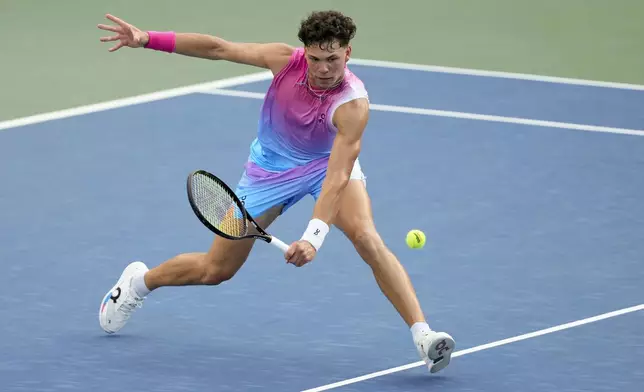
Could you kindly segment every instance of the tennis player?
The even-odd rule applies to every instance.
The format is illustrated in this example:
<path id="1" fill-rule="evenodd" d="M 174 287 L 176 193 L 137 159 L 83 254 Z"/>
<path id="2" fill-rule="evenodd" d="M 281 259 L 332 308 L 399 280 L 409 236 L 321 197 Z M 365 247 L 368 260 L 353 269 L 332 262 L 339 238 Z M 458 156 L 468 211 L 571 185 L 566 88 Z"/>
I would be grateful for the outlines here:
<path id="1" fill-rule="evenodd" d="M 99 40 L 117 43 L 108 50 L 112 52 L 124 47 L 147 49 L 212 60 L 223 60 L 269 69 L 274 76 L 263 103 L 259 120 L 257 137 L 251 143 L 249 157 L 235 191 L 249 212 L 264 229 L 303 197 L 310 194 L 316 200 L 312 216 L 300 240 L 292 243 L 284 256 L 287 262 L 299 267 L 313 261 L 332 225 L 339 228 L 353 244 L 360 257 L 369 265 L 380 288 L 408 326 L 420 356 L 433 374 L 448 365 L 455 346 L 453 338 L 446 333 L 430 329 L 405 269 L 384 243 L 374 225 L 365 178 L 358 159 L 362 137 L 369 118 L 369 99 L 364 84 L 346 67 L 352 51 L 351 41 L 357 30 L 352 19 L 336 11 L 311 13 L 300 25 L 298 36 L 303 45 L 297 48 L 283 43 L 235 43 L 218 37 L 194 33 L 143 31 L 112 15 L 105 15 L 114 25 L 99 24 L 97 28 L 115 33 Z M 182 253 L 151 269 L 139 261 L 129 264 L 101 302 L 99 315 L 100 325 L 108 333 L 118 332 L 151 291 L 168 286 L 217 285 L 232 278 L 245 262 L 255 240 L 229 240 L 216 236 L 207 253 Z"/>

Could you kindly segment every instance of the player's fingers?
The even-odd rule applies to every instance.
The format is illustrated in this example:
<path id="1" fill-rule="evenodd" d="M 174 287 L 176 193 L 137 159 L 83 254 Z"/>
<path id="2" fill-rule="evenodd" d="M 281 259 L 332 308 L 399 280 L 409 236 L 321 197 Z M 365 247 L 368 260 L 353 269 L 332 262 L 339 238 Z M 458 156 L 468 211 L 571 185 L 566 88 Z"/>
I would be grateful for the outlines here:
<path id="1" fill-rule="evenodd" d="M 302 265 L 309 263 L 313 259 L 314 255 L 315 254 L 307 249 L 302 255 Z"/>
<path id="2" fill-rule="evenodd" d="M 293 264 L 298 267 L 300 267 L 302 264 L 303 258 L 301 252 L 296 252 L 296 254 L 294 256 Z"/>
<path id="3" fill-rule="evenodd" d="M 294 253 L 295 250 L 293 245 L 291 245 L 287 250 L 285 254 L 284 253 L 285 260 L 288 262 L 286 263 L 291 263 Z"/>
<path id="4" fill-rule="evenodd" d="M 100 40 L 102 42 L 107 42 L 119 40 L 121 37 L 118 35 L 114 36 L 106 37 L 101 37 Z"/>
<path id="5" fill-rule="evenodd" d="M 119 49 L 125 45 L 121 42 L 118 43 L 118 44 L 113 47 L 109 49 L 109 52 L 113 52 Z"/>
<path id="6" fill-rule="evenodd" d="M 305 253 L 302 253 L 299 258 L 297 262 L 297 266 L 300 267 L 304 266 L 308 262 L 308 258 Z"/>
<path id="7" fill-rule="evenodd" d="M 127 27 L 130 25 L 121 19 L 115 16 L 110 14 L 106 14 L 106 18 L 118 24 L 123 27 Z"/>
<path id="8" fill-rule="evenodd" d="M 302 255 L 300 248 L 296 245 L 294 248 L 294 250 L 293 254 L 289 260 L 289 262 L 293 264 L 298 267 L 301 265 Z"/>
<path id="9" fill-rule="evenodd" d="M 102 24 L 98 24 L 97 26 L 99 29 L 108 31 L 117 32 L 121 31 L 123 29 L 119 26 L 115 26 Z"/>

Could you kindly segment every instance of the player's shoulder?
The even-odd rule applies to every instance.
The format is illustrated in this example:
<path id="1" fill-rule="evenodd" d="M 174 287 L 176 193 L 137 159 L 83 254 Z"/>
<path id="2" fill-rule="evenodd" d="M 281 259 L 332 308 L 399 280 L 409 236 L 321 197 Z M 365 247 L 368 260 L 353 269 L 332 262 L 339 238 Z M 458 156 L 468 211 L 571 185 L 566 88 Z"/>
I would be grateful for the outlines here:
<path id="1" fill-rule="evenodd" d="M 304 67 L 306 62 L 304 48 L 291 46 L 287 44 L 283 44 L 284 46 L 280 49 L 279 56 L 280 60 L 278 66 L 273 71 L 274 75 L 278 76 L 293 72 L 293 71 L 298 70 Z"/>
<path id="2" fill-rule="evenodd" d="M 357 135 L 362 133 L 366 126 L 369 118 L 369 103 L 367 98 L 361 97 L 346 102 L 338 107 L 334 114 L 332 121 L 335 127 L 340 133 Z"/>
<path id="3" fill-rule="evenodd" d="M 347 86 L 343 99 L 337 102 L 337 106 L 334 112 L 334 122 L 338 121 L 342 121 L 343 118 L 358 119 L 369 116 L 368 115 L 370 108 L 369 96 L 363 84 L 358 80 L 347 84 Z"/>
<path id="4" fill-rule="evenodd" d="M 342 128 L 347 129 L 358 129 L 364 126 L 369 116 L 369 96 L 365 85 L 361 79 L 350 70 L 348 66 L 345 69 L 344 80 L 342 90 L 338 95 L 332 108 L 331 121 L 336 130 Z"/>
<path id="5" fill-rule="evenodd" d="M 359 112 L 368 112 L 370 103 L 369 102 L 368 96 L 364 95 L 365 96 L 355 96 L 338 106 L 336 113 L 341 116 L 344 115 L 349 115 L 349 116 L 357 114 Z"/>
<path id="6" fill-rule="evenodd" d="M 366 87 L 363 81 L 347 67 L 345 67 L 345 72 L 343 86 L 341 91 L 337 96 L 335 104 L 335 111 L 340 110 L 339 115 L 354 115 L 356 111 L 368 111 L 369 105 L 369 95 Z"/>
<path id="7" fill-rule="evenodd" d="M 348 65 L 345 69 L 345 74 L 346 88 L 352 92 L 354 96 L 359 97 L 368 97 L 368 92 L 365 84 L 356 74 L 352 72 Z"/>

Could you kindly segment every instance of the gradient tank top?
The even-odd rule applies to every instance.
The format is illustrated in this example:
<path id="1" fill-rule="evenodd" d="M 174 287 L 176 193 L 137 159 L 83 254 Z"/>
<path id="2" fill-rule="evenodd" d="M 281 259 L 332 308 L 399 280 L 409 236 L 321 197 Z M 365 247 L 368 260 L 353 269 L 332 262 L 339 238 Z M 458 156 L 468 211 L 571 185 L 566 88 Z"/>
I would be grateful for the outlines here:
<path id="1" fill-rule="evenodd" d="M 280 172 L 317 161 L 328 160 L 337 130 L 332 121 L 333 115 L 337 107 L 351 100 L 359 98 L 368 98 L 367 90 L 361 80 L 345 67 L 345 75 L 341 84 L 325 92 L 314 93 L 307 85 L 307 64 L 303 48 L 297 48 L 291 56 L 287 65 L 274 77 L 265 97 L 261 110 L 257 136 L 251 144 L 249 161 L 268 171 Z"/>

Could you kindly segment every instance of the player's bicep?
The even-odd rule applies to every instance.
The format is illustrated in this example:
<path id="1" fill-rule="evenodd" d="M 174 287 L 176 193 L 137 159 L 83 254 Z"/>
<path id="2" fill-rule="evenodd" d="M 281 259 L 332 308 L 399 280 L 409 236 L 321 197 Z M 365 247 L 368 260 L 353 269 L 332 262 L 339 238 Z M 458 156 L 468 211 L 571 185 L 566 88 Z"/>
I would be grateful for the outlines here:
<path id="1" fill-rule="evenodd" d="M 338 129 L 338 133 L 337 137 L 344 143 L 348 143 L 352 144 L 359 143 L 366 127 L 369 117 L 369 103 L 367 98 L 358 98 L 344 104 L 337 108 L 334 114 L 333 122 Z"/>
<path id="2" fill-rule="evenodd" d="M 254 66 L 271 70 L 275 74 L 279 72 L 288 62 L 290 57 L 294 50 L 292 46 L 282 43 L 243 43 L 224 41 L 216 50 L 216 56 L 221 59 L 242 64 Z"/>
<path id="3" fill-rule="evenodd" d="M 361 98 L 349 102 L 339 107 L 334 114 L 334 123 L 338 130 L 331 155 L 330 166 L 337 166 L 339 170 L 341 165 L 343 169 L 350 170 L 360 151 L 362 137 L 368 121 L 369 115 L 369 104 L 367 98 Z"/>

